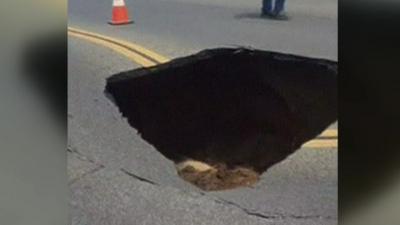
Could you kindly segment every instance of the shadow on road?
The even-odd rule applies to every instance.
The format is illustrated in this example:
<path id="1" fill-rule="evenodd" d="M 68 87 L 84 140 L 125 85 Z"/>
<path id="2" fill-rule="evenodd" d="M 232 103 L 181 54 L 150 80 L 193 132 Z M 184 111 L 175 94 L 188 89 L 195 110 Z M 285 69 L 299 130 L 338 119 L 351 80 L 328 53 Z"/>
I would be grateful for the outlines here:
<path id="1" fill-rule="evenodd" d="M 260 12 L 257 13 L 255 12 L 251 12 L 247 13 L 236 14 L 234 17 L 234 18 L 239 20 L 244 19 L 254 19 L 263 20 L 274 21 L 278 21 L 274 19 L 273 19 L 263 16 L 262 17 Z M 290 20 L 279 20 L 279 22 L 283 22 L 288 21 Z"/>

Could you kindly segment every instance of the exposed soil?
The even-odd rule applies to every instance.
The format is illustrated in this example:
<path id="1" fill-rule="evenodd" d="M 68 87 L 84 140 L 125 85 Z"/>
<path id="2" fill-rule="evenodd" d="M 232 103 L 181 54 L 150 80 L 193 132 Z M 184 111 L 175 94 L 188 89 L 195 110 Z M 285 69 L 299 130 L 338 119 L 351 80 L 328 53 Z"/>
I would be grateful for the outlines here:
<path id="1" fill-rule="evenodd" d="M 248 187 L 254 185 L 259 179 L 260 174 L 253 169 L 239 166 L 232 168 L 228 168 L 227 164 L 219 163 L 220 164 L 211 165 L 212 169 L 203 170 L 199 170 L 192 166 L 188 165 L 182 169 L 178 169 L 178 174 L 185 180 L 202 189 L 206 191 L 217 191 L 247 186 Z"/>

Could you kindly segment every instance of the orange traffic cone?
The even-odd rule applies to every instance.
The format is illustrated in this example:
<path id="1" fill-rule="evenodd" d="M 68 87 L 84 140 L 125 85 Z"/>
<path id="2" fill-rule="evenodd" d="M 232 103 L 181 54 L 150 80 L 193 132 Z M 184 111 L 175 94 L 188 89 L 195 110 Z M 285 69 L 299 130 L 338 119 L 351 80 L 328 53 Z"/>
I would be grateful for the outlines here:
<path id="1" fill-rule="evenodd" d="M 120 25 L 129 24 L 133 23 L 133 21 L 129 19 L 128 10 L 125 4 L 125 1 L 123 0 L 113 0 L 112 19 L 109 23 L 109 24 L 114 25 Z"/>

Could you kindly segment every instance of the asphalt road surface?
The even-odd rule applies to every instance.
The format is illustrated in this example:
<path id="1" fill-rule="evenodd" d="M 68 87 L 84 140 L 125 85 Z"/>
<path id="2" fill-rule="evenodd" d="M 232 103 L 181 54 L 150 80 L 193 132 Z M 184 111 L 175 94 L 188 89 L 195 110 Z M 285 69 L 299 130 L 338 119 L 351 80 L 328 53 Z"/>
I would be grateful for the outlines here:
<path id="1" fill-rule="evenodd" d="M 313 148 L 304 147 L 267 171 L 255 187 L 208 193 L 199 190 L 178 177 L 173 163 L 161 155 L 154 147 L 142 140 L 122 116 L 115 105 L 104 95 L 105 79 L 116 73 L 141 67 L 138 63 L 111 49 L 81 38 L 69 36 L 69 87 L 68 110 L 69 124 L 68 169 L 71 194 L 71 216 L 73 225 L 190 224 L 279 224 L 330 225 L 337 224 L 337 146 Z M 79 0 L 69 0 L 69 26 L 136 43 L 169 58 L 188 55 L 207 48 L 239 45 L 337 60 L 337 1 L 304 0 L 288 1 L 289 21 L 273 21 L 257 18 L 261 1 L 217 0 L 144 0 L 126 1 L 135 24 L 121 27 L 114 27 L 107 24 L 111 14 L 111 1 Z"/>

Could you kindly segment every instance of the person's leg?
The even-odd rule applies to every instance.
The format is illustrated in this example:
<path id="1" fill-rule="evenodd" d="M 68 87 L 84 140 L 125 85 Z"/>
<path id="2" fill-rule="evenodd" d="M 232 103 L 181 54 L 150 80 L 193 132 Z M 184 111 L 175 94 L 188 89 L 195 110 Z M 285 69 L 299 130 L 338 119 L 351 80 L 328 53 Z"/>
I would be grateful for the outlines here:
<path id="1" fill-rule="evenodd" d="M 262 3 L 262 14 L 267 15 L 272 14 L 273 9 L 272 6 L 273 2 L 272 1 L 274 0 L 263 0 Z"/>
<path id="2" fill-rule="evenodd" d="M 278 15 L 281 14 L 284 9 L 285 0 L 276 0 L 274 10 L 273 9 L 274 14 Z"/>

